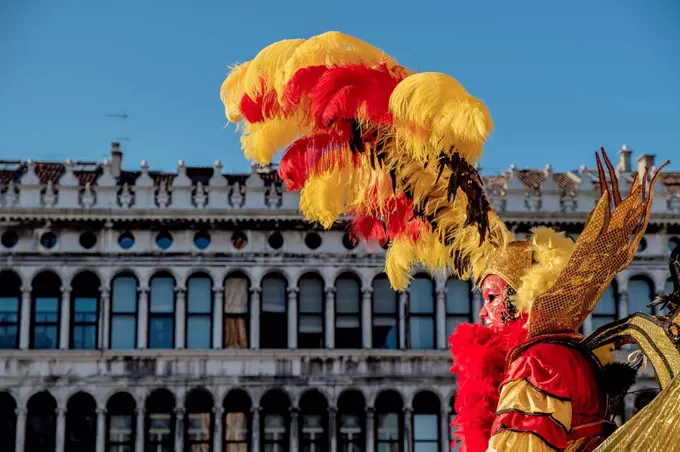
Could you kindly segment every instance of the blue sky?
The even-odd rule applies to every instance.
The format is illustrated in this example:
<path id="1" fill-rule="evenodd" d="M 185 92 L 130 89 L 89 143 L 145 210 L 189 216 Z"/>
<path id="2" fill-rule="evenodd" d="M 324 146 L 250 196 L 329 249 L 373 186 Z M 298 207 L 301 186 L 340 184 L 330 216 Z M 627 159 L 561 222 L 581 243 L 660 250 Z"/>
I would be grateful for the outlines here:
<path id="1" fill-rule="evenodd" d="M 0 158 L 71 159 L 103 160 L 111 141 L 126 136 L 124 167 L 135 168 L 146 158 L 153 169 L 173 170 L 180 158 L 192 165 L 211 165 L 216 158 L 222 160 L 227 170 L 247 169 L 233 125 L 226 128 L 218 91 L 229 63 L 249 60 L 263 47 L 278 39 L 308 37 L 332 29 L 355 35 L 387 51 L 405 65 L 419 71 L 439 71 L 449 73 L 489 105 L 496 127 L 481 164 L 488 173 L 503 171 L 513 162 L 519 167 L 541 167 L 550 162 L 560 172 L 594 162 L 593 152 L 603 144 L 614 153 L 624 142 L 638 153 L 655 153 L 662 159 L 675 157 L 673 169 L 680 169 L 680 3 L 674 0 L 581 0 L 559 1 L 533 0 L 461 0 L 408 2 L 377 0 L 330 2 L 314 1 L 120 0 L 7 0 L 0 3 Z M 104 117 L 124 110 L 130 115 L 127 121 Z"/>

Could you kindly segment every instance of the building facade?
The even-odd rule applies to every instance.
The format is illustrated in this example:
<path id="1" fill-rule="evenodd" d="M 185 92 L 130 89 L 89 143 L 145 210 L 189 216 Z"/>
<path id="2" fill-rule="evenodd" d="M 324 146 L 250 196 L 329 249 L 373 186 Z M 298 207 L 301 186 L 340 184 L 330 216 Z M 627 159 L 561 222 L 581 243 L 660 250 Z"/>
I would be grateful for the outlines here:
<path id="1" fill-rule="evenodd" d="M 384 250 L 377 244 L 352 242 L 341 226 L 326 232 L 304 222 L 297 209 L 299 194 L 287 191 L 273 168 L 253 168 L 249 174 L 224 174 L 218 161 L 211 167 L 189 167 L 180 161 L 176 173 L 153 172 L 145 161 L 137 171 L 123 171 L 120 147 L 114 143 L 106 162 L 66 162 L 0 161 L 0 359 L 0 450 L 21 452 L 128 451 L 256 452 L 313 451 L 419 452 L 448 451 L 455 390 L 446 339 L 458 322 L 475 321 L 483 300 L 470 284 L 444 275 L 433 279 L 417 272 L 407 293 L 393 292 L 383 272 Z M 575 172 L 553 173 L 549 165 L 543 170 L 516 170 L 485 178 L 489 197 L 507 224 L 520 238 L 537 225 L 548 225 L 576 237 L 599 196 L 596 171 L 584 167 Z M 645 307 L 656 293 L 669 289 L 667 257 L 680 242 L 680 173 L 667 173 L 657 188 L 653 217 L 634 263 L 619 275 L 584 326 L 585 332 Z M 624 193 L 638 167 L 654 166 L 654 156 L 642 155 L 635 166 L 630 149 L 621 149 L 618 169 Z M 648 371 L 619 414 L 627 418 L 651 398 L 655 384 Z"/>

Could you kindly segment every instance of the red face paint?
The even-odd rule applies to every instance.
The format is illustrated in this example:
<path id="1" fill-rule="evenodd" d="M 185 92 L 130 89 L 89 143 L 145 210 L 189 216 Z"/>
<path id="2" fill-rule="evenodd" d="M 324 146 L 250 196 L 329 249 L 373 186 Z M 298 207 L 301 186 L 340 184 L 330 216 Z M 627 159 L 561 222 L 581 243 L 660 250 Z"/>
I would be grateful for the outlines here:
<path id="1" fill-rule="evenodd" d="M 483 280 L 481 288 L 484 300 L 484 304 L 480 312 L 480 318 L 483 324 L 488 327 L 501 328 L 508 323 L 518 318 L 518 314 L 513 308 L 509 300 L 509 288 L 508 283 L 499 276 L 495 275 L 489 275 Z"/>

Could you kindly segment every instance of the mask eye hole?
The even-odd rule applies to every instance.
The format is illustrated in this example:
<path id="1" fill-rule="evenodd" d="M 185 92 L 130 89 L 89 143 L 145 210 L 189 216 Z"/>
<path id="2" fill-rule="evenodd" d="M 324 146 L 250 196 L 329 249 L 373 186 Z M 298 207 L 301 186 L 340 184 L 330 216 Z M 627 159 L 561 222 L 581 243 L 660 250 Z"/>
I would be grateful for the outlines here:
<path id="1" fill-rule="evenodd" d="M 490 303 L 494 301 L 495 300 L 497 296 L 494 294 L 489 294 L 488 296 L 488 300 Z"/>

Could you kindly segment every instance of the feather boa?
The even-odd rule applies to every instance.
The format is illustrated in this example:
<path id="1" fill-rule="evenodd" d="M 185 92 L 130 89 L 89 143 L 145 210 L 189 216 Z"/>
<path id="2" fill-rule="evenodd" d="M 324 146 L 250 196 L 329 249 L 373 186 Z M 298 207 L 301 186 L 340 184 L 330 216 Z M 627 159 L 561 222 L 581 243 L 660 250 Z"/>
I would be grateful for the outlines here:
<path id="1" fill-rule="evenodd" d="M 512 349 L 526 340 L 527 334 L 524 321 L 516 321 L 500 329 L 487 328 L 478 324 L 463 324 L 458 326 L 449 340 L 453 361 L 451 372 L 456 374 L 458 388 L 455 400 L 455 417 L 451 426 L 455 429 L 456 440 L 462 444 L 461 452 L 483 452 L 487 450 L 500 392 L 500 385 L 503 379 L 507 354 Z"/>

